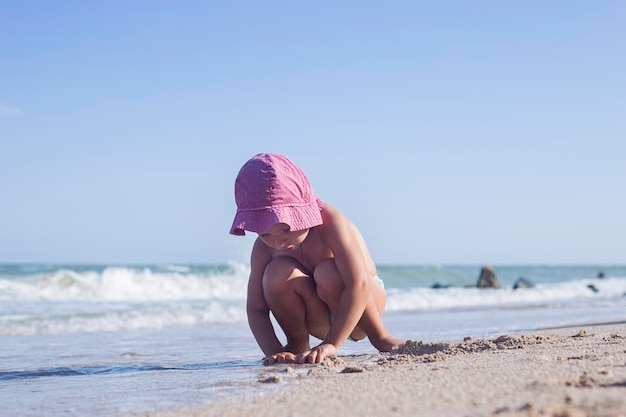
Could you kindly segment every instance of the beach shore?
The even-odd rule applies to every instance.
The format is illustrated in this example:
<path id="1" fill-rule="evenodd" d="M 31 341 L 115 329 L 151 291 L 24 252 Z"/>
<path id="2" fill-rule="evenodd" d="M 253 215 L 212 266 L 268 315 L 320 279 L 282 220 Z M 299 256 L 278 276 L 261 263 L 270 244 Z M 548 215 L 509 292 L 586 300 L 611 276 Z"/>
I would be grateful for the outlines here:
<path id="1" fill-rule="evenodd" d="M 611 323 L 593 323 L 487 338 L 434 343 L 408 342 L 406 346 L 392 354 L 345 356 L 328 359 L 321 365 L 277 365 L 260 369 L 257 391 L 251 394 L 238 395 L 201 407 L 138 414 L 151 417 L 250 416 L 294 417 L 335 416 L 419 416 L 423 417 L 462 416 L 532 417 L 537 416 L 564 417 L 609 417 L 626 416 L 626 321 Z"/>

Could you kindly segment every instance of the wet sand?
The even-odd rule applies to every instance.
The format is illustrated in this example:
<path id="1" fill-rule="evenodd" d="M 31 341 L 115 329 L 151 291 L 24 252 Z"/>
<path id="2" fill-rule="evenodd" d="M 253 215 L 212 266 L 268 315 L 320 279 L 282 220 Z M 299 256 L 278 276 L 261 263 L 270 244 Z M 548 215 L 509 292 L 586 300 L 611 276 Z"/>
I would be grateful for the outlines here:
<path id="1" fill-rule="evenodd" d="M 611 417 L 626 416 L 626 322 L 589 324 L 542 330 L 523 334 L 511 334 L 485 339 L 466 339 L 452 342 L 426 343 L 411 341 L 395 353 L 330 358 L 320 365 L 277 365 L 261 369 L 256 392 L 243 396 L 236 396 L 201 407 L 139 414 L 153 417 L 248 416 L 288 417 L 305 416 L 419 416 L 423 417 L 462 416 L 533 417 L 538 416 L 561 417 Z"/>

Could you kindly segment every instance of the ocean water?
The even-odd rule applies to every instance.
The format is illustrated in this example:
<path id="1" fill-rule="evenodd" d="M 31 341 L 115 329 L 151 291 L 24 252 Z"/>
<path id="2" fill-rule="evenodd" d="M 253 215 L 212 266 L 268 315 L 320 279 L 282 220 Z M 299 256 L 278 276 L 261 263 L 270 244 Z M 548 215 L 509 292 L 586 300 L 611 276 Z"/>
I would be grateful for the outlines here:
<path id="1" fill-rule="evenodd" d="M 247 326 L 244 301 L 249 265 L 232 263 L 221 265 L 49 265 L 38 264 L 0 265 L 0 415 L 4 417 L 31 416 L 89 416 L 104 417 L 204 404 L 234 393 L 263 393 L 281 387 L 274 384 L 253 384 L 269 370 L 261 362 L 262 355 Z M 605 265 L 567 266 L 494 266 L 502 286 L 499 290 L 475 288 L 481 266 L 426 266 L 380 265 L 378 274 L 384 279 L 388 297 L 384 319 L 388 328 L 398 337 L 428 341 L 458 340 L 466 336 L 487 337 L 508 332 L 529 332 L 537 329 L 595 322 L 626 321 L 626 266 Z M 375 349 L 366 341 L 348 342 L 340 349 L 340 355 L 376 353 Z M 532 288 L 513 290 L 513 284 L 521 276 L 535 284 Z"/>

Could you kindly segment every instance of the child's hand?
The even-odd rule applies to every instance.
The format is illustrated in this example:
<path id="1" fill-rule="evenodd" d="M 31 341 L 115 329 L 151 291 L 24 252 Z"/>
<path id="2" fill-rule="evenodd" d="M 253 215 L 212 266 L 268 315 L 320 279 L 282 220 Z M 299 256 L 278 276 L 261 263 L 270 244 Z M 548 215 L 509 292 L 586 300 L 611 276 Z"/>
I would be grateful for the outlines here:
<path id="1" fill-rule="evenodd" d="M 325 342 L 308 351 L 298 354 L 295 359 L 295 362 L 300 364 L 307 363 L 321 363 L 325 358 L 330 357 L 336 355 L 338 348 L 334 345 L 330 343 Z"/>
<path id="2" fill-rule="evenodd" d="M 296 355 L 290 352 L 281 352 L 276 354 L 275 354 L 268 357 L 264 358 L 263 365 L 272 365 L 278 363 L 294 363 L 296 360 Z"/>

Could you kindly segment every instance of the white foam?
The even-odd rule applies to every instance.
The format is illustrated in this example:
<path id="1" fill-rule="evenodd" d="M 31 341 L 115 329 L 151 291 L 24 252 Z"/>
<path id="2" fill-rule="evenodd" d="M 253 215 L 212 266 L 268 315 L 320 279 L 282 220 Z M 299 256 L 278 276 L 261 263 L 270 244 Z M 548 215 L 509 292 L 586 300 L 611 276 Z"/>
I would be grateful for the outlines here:
<path id="1" fill-rule="evenodd" d="M 393 311 L 408 310 L 424 310 L 454 308 L 472 308 L 502 306 L 516 306 L 573 302 L 583 300 L 601 300 L 624 296 L 626 292 L 626 278 L 611 278 L 607 279 L 579 280 L 567 282 L 543 284 L 539 284 L 532 288 L 514 290 L 510 288 L 495 289 L 459 288 L 433 289 L 429 288 L 413 288 L 405 290 L 390 288 L 387 292 L 387 310 Z M 589 287 L 594 286 L 595 291 Z"/>
<path id="2" fill-rule="evenodd" d="M 156 329 L 174 326 L 190 326 L 200 324 L 239 322 L 246 321 L 244 302 L 236 302 L 229 304 L 217 302 L 208 302 L 200 304 L 180 303 L 171 304 L 125 305 L 112 305 L 100 306 L 100 310 L 87 313 L 81 313 L 77 311 L 71 314 L 34 314 L 29 315 L 23 314 L 3 315 L 0 319 L 0 336 L 13 335 L 53 334 L 152 329 Z"/>
<path id="3" fill-rule="evenodd" d="M 209 272 L 196 272 L 195 268 L 170 265 L 153 269 L 146 268 L 108 267 L 100 271 L 77 271 L 68 268 L 26 277 L 0 277 L 0 335 L 27 335 L 146 329 L 218 323 L 240 323 L 246 321 L 245 302 L 249 265 L 232 263 L 228 268 L 214 269 Z M 534 288 L 514 290 L 510 288 L 486 289 L 455 287 L 440 289 L 419 287 L 401 288 L 388 287 L 386 310 L 390 312 L 411 311 L 432 311 L 449 309 L 487 309 L 495 307 L 538 306 L 558 306 L 570 303 L 623 303 L 626 292 L 626 277 L 537 284 Z"/>
<path id="4" fill-rule="evenodd" d="M 214 299 L 237 299 L 245 297 L 247 270 L 240 268 L 236 268 L 226 273 L 218 275 L 208 275 L 183 274 L 176 272 L 156 273 L 147 268 L 142 270 L 120 267 L 108 267 L 100 273 L 91 271 L 77 272 L 67 269 L 58 270 L 51 273 L 17 280 L 0 279 L 0 301 L 35 300 L 78 301 L 150 301 Z"/>
<path id="5" fill-rule="evenodd" d="M 209 323 L 245 322 L 245 298 L 249 268 L 245 265 L 232 264 L 225 272 L 201 274 L 174 272 L 155 272 L 147 268 L 140 270 L 122 267 L 109 267 L 100 272 L 91 271 L 79 272 L 69 269 L 62 269 L 38 275 L 16 279 L 0 278 L 0 335 L 24 335 L 148 329 Z"/>

